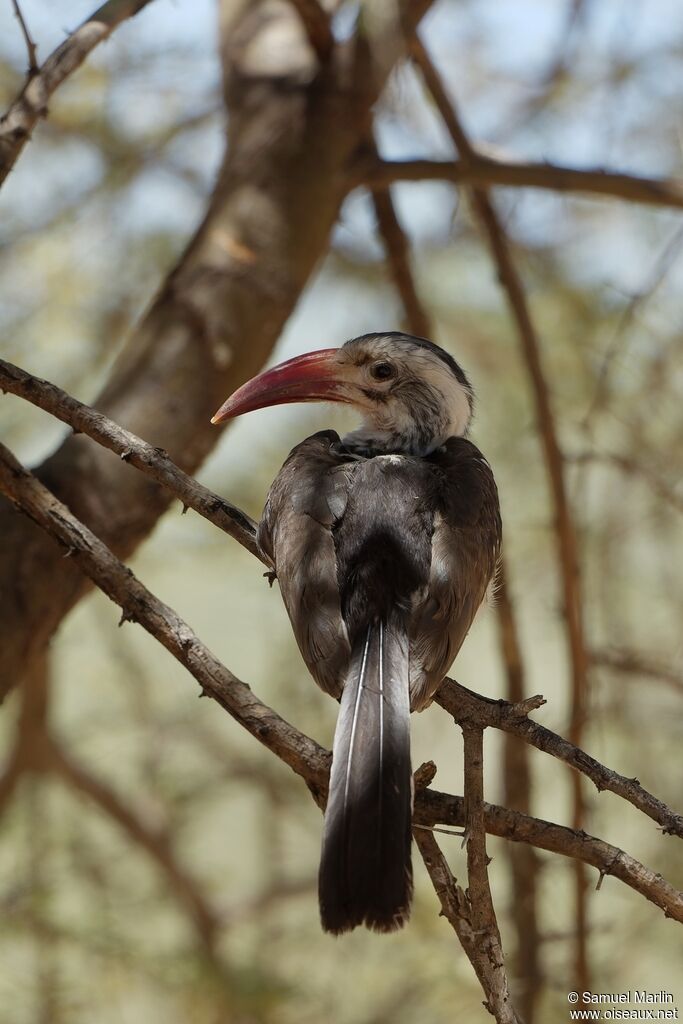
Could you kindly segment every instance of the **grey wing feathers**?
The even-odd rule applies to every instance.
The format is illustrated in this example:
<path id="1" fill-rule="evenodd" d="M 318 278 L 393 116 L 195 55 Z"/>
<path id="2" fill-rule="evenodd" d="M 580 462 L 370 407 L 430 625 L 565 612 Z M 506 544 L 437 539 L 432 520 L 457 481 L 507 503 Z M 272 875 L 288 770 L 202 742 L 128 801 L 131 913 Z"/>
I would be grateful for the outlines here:
<path id="1" fill-rule="evenodd" d="M 350 645 L 341 613 L 332 527 L 345 511 L 349 466 L 334 450 L 340 439 L 333 431 L 325 431 L 308 438 L 294 449 L 271 487 L 258 533 L 259 544 L 273 561 L 284 601 L 298 645 L 309 670 L 323 690 L 339 699 L 350 654 Z"/>
<path id="2" fill-rule="evenodd" d="M 465 439 L 451 438 L 441 450 L 429 458 L 440 477 L 437 486 L 430 572 L 427 586 L 421 594 L 416 595 L 410 622 L 411 652 L 411 706 L 416 711 L 427 706 L 463 643 L 497 568 L 501 541 L 501 525 L 496 484 L 490 466 L 475 446 Z"/>

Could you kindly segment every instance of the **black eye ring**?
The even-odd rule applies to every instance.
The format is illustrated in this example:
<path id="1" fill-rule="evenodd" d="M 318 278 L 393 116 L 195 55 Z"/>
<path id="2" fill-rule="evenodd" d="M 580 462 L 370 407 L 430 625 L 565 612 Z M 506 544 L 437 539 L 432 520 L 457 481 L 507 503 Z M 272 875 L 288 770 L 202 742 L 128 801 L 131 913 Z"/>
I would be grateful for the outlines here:
<path id="1" fill-rule="evenodd" d="M 396 375 L 395 367 L 390 362 L 378 362 L 372 366 L 370 371 L 373 378 L 377 380 L 388 380 Z"/>

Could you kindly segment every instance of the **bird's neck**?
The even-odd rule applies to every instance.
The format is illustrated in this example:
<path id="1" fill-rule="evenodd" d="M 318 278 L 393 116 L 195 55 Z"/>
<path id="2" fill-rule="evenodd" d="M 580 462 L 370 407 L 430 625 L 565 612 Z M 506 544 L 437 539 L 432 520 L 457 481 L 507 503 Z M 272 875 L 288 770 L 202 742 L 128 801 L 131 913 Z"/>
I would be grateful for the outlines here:
<path id="1" fill-rule="evenodd" d="M 429 454 L 445 442 L 448 435 L 427 430 L 415 424 L 393 429 L 379 429 L 376 425 L 366 424 L 345 436 L 342 442 L 345 448 L 353 454 L 366 457 L 389 454 L 403 454 L 423 457 Z"/>

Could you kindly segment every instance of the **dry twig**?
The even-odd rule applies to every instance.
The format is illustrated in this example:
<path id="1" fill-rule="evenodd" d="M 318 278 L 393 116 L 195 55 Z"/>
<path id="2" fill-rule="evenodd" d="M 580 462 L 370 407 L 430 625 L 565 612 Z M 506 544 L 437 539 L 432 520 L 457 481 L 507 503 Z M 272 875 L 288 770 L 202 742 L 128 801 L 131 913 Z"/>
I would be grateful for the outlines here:
<path id="1" fill-rule="evenodd" d="M 82 403 L 51 383 L 36 377 L 8 362 L 0 359 L 0 390 L 22 397 L 72 427 L 75 433 L 83 433 L 148 475 L 175 495 L 183 504 L 184 508 L 190 507 L 236 540 L 265 564 L 270 565 L 256 543 L 256 525 L 251 518 L 221 497 L 203 486 L 176 466 L 163 449 L 151 445 L 118 425 L 98 411 Z"/>
<path id="2" fill-rule="evenodd" d="M 389 185 L 378 185 L 370 189 L 379 234 L 382 239 L 390 272 L 403 305 L 408 327 L 411 333 L 421 337 L 430 337 L 432 332 L 429 317 L 421 301 L 415 283 L 410 263 L 410 255 L 407 237 L 398 217 Z M 371 135 L 368 140 L 368 148 L 373 157 L 377 156 L 375 140 Z"/>
<path id="3" fill-rule="evenodd" d="M 6 179 L 39 119 L 46 116 L 48 101 L 57 88 L 81 65 L 92 50 L 109 36 L 119 24 L 133 16 L 148 4 L 151 0 L 108 0 L 77 28 L 46 60 L 40 68 L 35 68 L 21 92 L 0 120 L 0 185 Z"/>
<path id="4" fill-rule="evenodd" d="M 488 154 L 473 146 L 470 160 L 445 161 L 425 159 L 386 161 L 364 157 L 357 162 L 353 169 L 354 183 L 370 187 L 387 186 L 395 182 L 448 181 L 458 185 L 489 187 L 530 188 L 570 194 L 613 198 L 640 204 L 683 209 L 683 181 L 676 179 L 654 179 L 598 168 L 585 170 L 546 162 L 541 163 L 506 159 Z"/>
<path id="5" fill-rule="evenodd" d="M 485 989 L 489 1008 L 499 1024 L 518 1024 L 518 1018 L 511 1000 L 500 934 L 495 914 L 488 876 L 483 796 L 483 729 L 467 724 L 463 727 L 464 751 L 465 828 L 468 872 L 468 898 L 470 923 L 476 939 L 475 955 L 477 959 L 475 969 L 480 979 L 486 979 Z"/>
<path id="6" fill-rule="evenodd" d="M 38 72 L 37 57 L 37 47 L 30 33 L 19 4 L 18 0 L 12 0 L 13 7 L 16 19 L 19 23 L 26 47 L 28 58 L 28 76 L 31 77 Z"/>
<path id="7" fill-rule="evenodd" d="M 538 857 L 532 845 L 512 846 L 509 852 L 512 886 L 511 912 L 515 925 L 517 949 L 516 954 L 515 988 L 519 991 L 516 999 L 520 1013 L 526 1024 L 534 1024 L 537 1002 L 541 987 L 541 968 L 539 958 L 540 941 L 537 904 Z M 500 565 L 496 589 L 495 609 L 499 630 L 501 652 L 506 675 L 507 696 L 512 705 L 523 702 L 525 689 L 523 659 L 515 608 L 510 592 L 506 566 L 503 559 Z M 532 784 L 529 746 L 518 737 L 507 732 L 503 750 L 503 785 L 506 806 L 527 814 L 532 813 Z"/>
<path id="8" fill-rule="evenodd" d="M 517 843 L 527 843 L 541 850 L 577 859 L 596 868 L 599 878 L 609 876 L 618 878 L 662 910 L 665 916 L 683 924 L 683 894 L 663 879 L 661 875 L 646 867 L 619 848 L 581 831 L 533 817 L 495 805 L 484 803 L 484 816 L 487 833 Z M 438 823 L 456 828 L 465 826 L 466 819 L 464 798 L 426 789 L 417 796 L 415 810 L 415 823 L 429 826 Z"/>
<path id="9" fill-rule="evenodd" d="M 471 919 L 471 905 L 467 895 L 458 884 L 432 832 L 415 828 L 413 835 L 441 906 L 441 915 L 449 922 L 474 968 L 487 1000 L 485 1004 L 492 1011 L 492 992 L 494 981 L 480 953 L 480 941 Z M 516 1022 L 518 1018 L 514 1017 L 498 1018 Z"/>
<path id="10" fill-rule="evenodd" d="M 434 701 L 451 714 L 458 725 L 470 724 L 500 729 L 523 738 L 527 743 L 561 760 L 592 781 L 599 792 L 608 791 L 617 794 L 660 825 L 663 832 L 683 838 L 683 815 L 677 813 L 642 787 L 638 779 L 628 778 L 608 768 L 566 739 L 529 718 L 528 712 L 543 703 L 543 697 L 532 698 L 521 706 L 484 697 L 447 678 L 436 695 Z"/>
<path id="11" fill-rule="evenodd" d="M 67 553 L 87 576 L 122 609 L 121 622 L 139 621 L 198 681 L 203 691 L 220 704 L 257 739 L 279 756 L 311 785 L 318 781 L 323 789 L 328 763 L 328 753 L 303 735 L 254 696 L 250 688 L 222 665 L 175 612 L 156 598 L 112 552 L 0 444 L 0 489 L 27 515 L 65 548 Z"/>

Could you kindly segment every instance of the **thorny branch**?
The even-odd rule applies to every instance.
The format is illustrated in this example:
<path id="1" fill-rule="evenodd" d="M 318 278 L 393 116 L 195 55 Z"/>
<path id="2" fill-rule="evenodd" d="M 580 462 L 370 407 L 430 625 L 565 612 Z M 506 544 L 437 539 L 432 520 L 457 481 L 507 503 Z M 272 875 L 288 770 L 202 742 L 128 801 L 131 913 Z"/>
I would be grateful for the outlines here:
<path id="1" fill-rule="evenodd" d="M 71 34 L 46 60 L 40 68 L 31 67 L 28 78 L 21 92 L 0 120 L 0 185 L 6 179 L 39 119 L 47 115 L 48 100 L 66 78 L 76 71 L 93 49 L 107 38 L 119 24 L 138 13 L 151 0 L 109 0 L 103 4 Z M 18 13 L 23 26 L 31 60 L 32 51 L 23 21 Z"/>
<path id="2" fill-rule="evenodd" d="M 122 622 L 139 622 L 197 678 L 204 692 L 221 704 L 233 717 L 310 783 L 323 778 L 326 761 L 317 745 L 305 738 L 253 695 L 249 687 L 222 665 L 175 612 L 156 598 L 113 553 L 0 444 L 0 490 L 43 529 L 66 548 L 66 553 L 79 567 L 108 597 L 122 608 Z M 311 765 L 317 765 L 317 772 L 311 773 Z"/>
<path id="3" fill-rule="evenodd" d="M 455 932 L 465 952 L 473 966 L 483 990 L 489 1001 L 492 980 L 480 955 L 479 948 L 479 938 L 471 920 L 471 905 L 467 895 L 458 884 L 450 869 L 449 865 L 432 832 L 415 827 L 413 835 L 441 906 L 441 916 L 445 917 Z M 516 1015 L 503 1019 L 517 1021 Z M 491 1003 L 487 1001 L 487 1007 L 491 1009 Z"/>
<path id="4" fill-rule="evenodd" d="M 462 729 L 464 741 L 465 840 L 467 849 L 469 914 L 471 927 L 476 940 L 477 973 L 485 990 L 490 1011 L 501 1024 L 518 1024 L 518 1018 L 511 1001 L 500 934 L 495 914 L 487 870 L 488 863 L 483 798 L 483 728 L 466 724 Z"/>
<path id="5" fill-rule="evenodd" d="M 578 859 L 596 868 L 599 880 L 607 876 L 617 877 L 660 908 L 666 916 L 683 923 L 683 895 L 658 874 L 641 864 L 624 851 L 587 833 L 495 805 L 484 803 L 484 813 L 487 833 L 514 842 L 527 843 L 538 849 Z M 431 789 L 424 789 L 417 795 L 414 822 L 428 827 L 436 823 L 461 828 L 466 823 L 464 798 L 438 792 Z"/>
<path id="6" fill-rule="evenodd" d="M 534 1024 L 541 979 L 539 922 L 538 917 L 538 859 L 534 846 L 524 845 L 510 848 L 509 854 L 512 888 L 511 914 L 514 920 L 516 936 L 516 985 L 518 989 L 517 1001 L 521 1015 L 526 1024 Z M 499 565 L 495 605 L 502 660 L 505 669 L 507 697 L 512 704 L 523 702 L 525 690 L 525 671 L 518 620 L 511 595 L 506 563 L 504 557 Z M 506 733 L 503 747 L 502 780 L 505 804 L 515 810 L 530 814 L 532 807 L 532 781 L 529 746 L 514 734 Z"/>
<path id="7" fill-rule="evenodd" d="M 257 546 L 255 535 L 256 524 L 251 518 L 221 497 L 203 486 L 176 466 L 163 449 L 151 445 L 112 421 L 98 411 L 82 403 L 51 383 L 36 377 L 8 362 L 0 359 L 0 389 L 23 398 L 71 426 L 75 433 L 83 433 L 148 475 L 175 495 L 183 504 L 184 508 L 191 507 L 219 528 L 237 540 L 256 557 L 269 564 Z"/>
<path id="8" fill-rule="evenodd" d="M 599 792 L 607 790 L 621 797 L 658 823 L 665 833 L 683 837 L 683 815 L 676 813 L 641 786 L 639 782 L 611 770 L 561 736 L 529 718 L 529 713 L 546 703 L 542 696 L 531 697 L 520 703 L 491 699 L 477 693 L 446 677 L 434 700 L 460 725 L 471 724 L 484 728 L 491 727 L 519 737 L 528 744 L 563 761 L 593 782 Z M 111 442 L 121 428 L 106 417 L 77 402 L 60 389 L 9 364 L 0 362 L 0 388 L 20 394 L 33 404 L 51 411 L 66 423 L 80 423 L 83 431 L 100 443 L 116 449 Z M 183 501 L 187 495 L 183 479 L 187 476 L 177 469 L 166 454 L 150 447 L 145 458 L 134 463 L 142 472 L 151 475 L 164 471 L 164 485 Z M 217 525 L 253 553 L 254 541 L 252 520 L 237 509 L 246 524 L 243 532 L 237 532 L 218 521 Z M 197 501 L 192 507 L 206 518 L 214 522 L 205 503 Z M 119 568 L 121 564 L 91 533 L 87 531 Z M 83 410 L 91 411 L 96 418 L 90 422 Z M 176 481 L 180 481 L 184 490 L 175 491 Z M 256 715 L 270 711 L 264 704 Z M 224 667 L 219 666 L 229 679 L 234 679 Z M 126 579 L 131 578 L 130 570 L 124 569 Z M 250 697 L 245 707 L 255 699 L 249 690 Z M 244 691 L 235 690 L 236 699 Z"/>
<path id="9" fill-rule="evenodd" d="M 137 621 L 189 670 L 202 687 L 202 692 L 216 700 L 235 720 L 305 780 L 317 803 L 324 806 L 330 753 L 281 718 L 215 658 L 177 614 L 152 595 L 120 561 L 2 446 L 0 446 L 0 490 L 66 549 L 85 573 L 123 610 L 122 620 Z M 683 894 L 623 852 L 581 832 L 490 805 L 484 805 L 487 831 L 586 861 L 597 866 L 602 874 L 614 874 L 662 908 L 668 916 L 683 922 Z M 518 705 L 488 700 L 450 681 L 443 689 L 464 708 L 464 719 L 469 715 L 469 723 L 508 729 L 525 736 L 525 720 L 531 728 L 528 740 L 553 753 L 553 742 L 568 743 L 524 717 L 543 700 L 537 697 Z M 461 799 L 425 789 L 417 794 L 415 823 L 463 825 L 465 821 L 464 805 Z M 578 750 L 575 766 L 605 779 L 623 779 Z M 637 786 L 635 790 L 662 809 L 671 824 L 679 820 L 678 834 L 683 835 L 683 819 Z M 627 785 L 621 795 L 630 800 L 632 795 Z M 540 729 L 541 741 L 536 743 L 535 731 Z"/>
<path id="10" fill-rule="evenodd" d="M 529 698 L 520 705 L 501 700 L 496 701 L 482 696 L 447 678 L 436 695 L 434 701 L 451 714 L 458 725 L 469 723 L 485 727 L 493 727 L 519 736 L 532 746 L 561 760 L 593 782 L 598 792 L 609 791 L 617 794 L 660 825 L 663 832 L 683 838 L 683 815 L 677 813 L 642 787 L 638 779 L 628 778 L 608 768 L 566 739 L 529 718 L 528 713 L 546 702 L 541 696 Z"/>
<path id="11" fill-rule="evenodd" d="M 27 72 L 30 77 L 36 74 L 38 69 L 37 60 L 37 47 L 30 33 L 19 4 L 18 0 L 12 0 L 15 16 L 19 24 L 26 45 L 28 60 L 28 67 Z"/>

